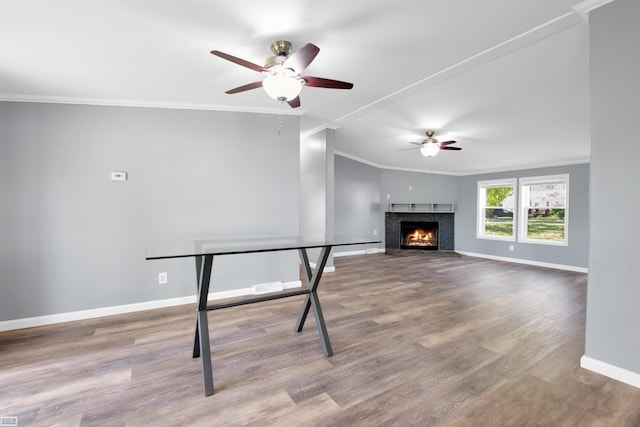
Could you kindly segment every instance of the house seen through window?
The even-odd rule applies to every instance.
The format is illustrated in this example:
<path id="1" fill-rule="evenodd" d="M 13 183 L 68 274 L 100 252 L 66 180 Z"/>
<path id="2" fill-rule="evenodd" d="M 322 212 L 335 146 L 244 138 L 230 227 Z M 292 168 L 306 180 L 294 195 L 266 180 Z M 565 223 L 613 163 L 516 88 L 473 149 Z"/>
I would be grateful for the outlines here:
<path id="1" fill-rule="evenodd" d="M 553 244 L 567 244 L 567 208 L 569 175 L 564 175 L 555 176 L 520 178 L 521 219 L 518 240 L 523 242 Z"/>

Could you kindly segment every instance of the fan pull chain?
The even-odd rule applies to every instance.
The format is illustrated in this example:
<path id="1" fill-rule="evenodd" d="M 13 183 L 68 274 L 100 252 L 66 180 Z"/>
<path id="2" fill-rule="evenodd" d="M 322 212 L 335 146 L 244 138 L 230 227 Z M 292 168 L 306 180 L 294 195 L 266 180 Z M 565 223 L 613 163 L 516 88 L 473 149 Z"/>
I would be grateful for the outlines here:
<path id="1" fill-rule="evenodd" d="M 284 101 L 281 101 L 280 103 L 280 107 L 278 116 L 279 120 L 279 127 L 277 131 L 277 135 L 280 136 L 281 134 L 281 130 L 284 126 L 284 120 L 282 111 L 284 107 Z"/>

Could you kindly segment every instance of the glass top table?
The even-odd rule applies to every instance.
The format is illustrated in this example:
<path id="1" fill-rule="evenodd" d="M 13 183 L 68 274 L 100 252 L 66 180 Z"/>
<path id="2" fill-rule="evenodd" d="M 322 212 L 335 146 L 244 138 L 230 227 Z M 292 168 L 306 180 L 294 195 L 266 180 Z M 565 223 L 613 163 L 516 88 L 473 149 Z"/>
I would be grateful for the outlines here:
<path id="1" fill-rule="evenodd" d="M 189 237 L 151 241 L 147 242 L 146 255 L 147 260 L 203 256 L 208 255 L 224 255 L 292 250 L 320 248 L 328 246 L 339 246 L 369 244 L 376 244 L 381 242 L 380 240 L 357 237 L 339 236 L 329 239 L 312 236 L 266 236 L 237 239 L 229 239 L 194 237 Z"/>
<path id="2" fill-rule="evenodd" d="M 212 395 L 214 390 L 208 320 L 208 311 L 299 295 L 306 295 L 295 328 L 296 332 L 301 332 L 310 309 L 313 309 L 323 351 L 326 356 L 332 356 L 332 351 L 317 291 L 323 271 L 332 248 L 336 246 L 344 246 L 381 243 L 380 240 L 357 237 L 338 236 L 328 239 L 316 236 L 266 236 L 241 239 L 223 239 L 212 237 L 190 237 L 152 241 L 147 242 L 146 259 L 151 260 L 191 257 L 195 258 L 198 295 L 198 300 L 193 351 L 193 358 L 201 357 L 204 392 L 206 396 Z M 303 267 L 303 276 L 307 286 L 300 290 L 273 293 L 253 298 L 244 298 L 229 302 L 210 304 L 208 298 L 214 256 L 283 251 L 297 250 Z M 320 249 L 318 259 L 313 270 L 309 260 L 308 249 Z"/>

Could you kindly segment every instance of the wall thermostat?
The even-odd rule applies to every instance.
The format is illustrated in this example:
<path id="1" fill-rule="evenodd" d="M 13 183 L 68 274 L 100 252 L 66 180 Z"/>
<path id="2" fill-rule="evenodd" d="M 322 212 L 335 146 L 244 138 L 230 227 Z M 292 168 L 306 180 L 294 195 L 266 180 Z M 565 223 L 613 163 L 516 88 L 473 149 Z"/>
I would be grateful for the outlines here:
<path id="1" fill-rule="evenodd" d="M 112 171 L 111 174 L 111 180 L 114 181 L 126 181 L 127 179 L 127 173 L 122 171 Z"/>

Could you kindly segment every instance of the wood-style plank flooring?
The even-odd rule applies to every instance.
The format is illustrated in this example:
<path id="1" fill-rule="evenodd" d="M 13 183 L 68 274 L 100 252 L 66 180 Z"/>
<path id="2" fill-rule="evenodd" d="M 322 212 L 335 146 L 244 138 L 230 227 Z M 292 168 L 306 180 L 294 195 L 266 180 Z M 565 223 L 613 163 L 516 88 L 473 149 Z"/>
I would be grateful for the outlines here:
<path id="1" fill-rule="evenodd" d="M 18 426 L 72 425 L 118 426 L 226 426 L 245 425 L 272 426 L 640 426 L 640 390 L 580 368 L 579 361 L 584 352 L 585 305 L 587 278 L 584 274 L 467 257 L 442 257 L 430 255 L 394 256 L 377 254 L 336 258 L 336 273 L 325 273 L 319 292 L 334 353 L 330 358 L 323 356 L 312 313 L 302 334 L 293 331 L 303 296 L 209 312 L 215 389 L 214 396 L 204 397 L 199 359 L 191 359 L 195 304 L 0 333 L 0 416 L 17 416 Z"/>

